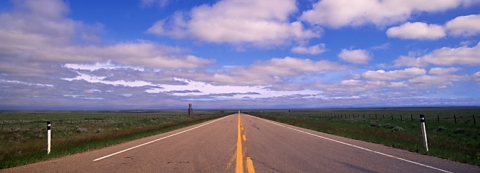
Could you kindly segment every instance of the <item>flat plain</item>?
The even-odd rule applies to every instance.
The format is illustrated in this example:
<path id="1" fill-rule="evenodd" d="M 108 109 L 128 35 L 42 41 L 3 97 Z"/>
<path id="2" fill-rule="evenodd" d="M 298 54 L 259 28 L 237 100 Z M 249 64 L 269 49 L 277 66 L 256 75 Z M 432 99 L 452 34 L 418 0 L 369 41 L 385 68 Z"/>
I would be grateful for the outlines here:
<path id="1" fill-rule="evenodd" d="M 123 142 L 164 132 L 209 120 L 215 118 L 226 115 L 226 113 L 221 114 L 219 111 L 195 111 L 193 116 L 188 116 L 186 111 L 33 111 L 29 112 L 23 111 L 19 112 L 5 111 L 0 113 L 0 141 L 0 163 L 0 168 L 6 168 L 73 154 L 116 144 Z M 52 126 L 52 151 L 48 156 L 46 153 L 46 129 L 47 121 L 51 122 Z"/>

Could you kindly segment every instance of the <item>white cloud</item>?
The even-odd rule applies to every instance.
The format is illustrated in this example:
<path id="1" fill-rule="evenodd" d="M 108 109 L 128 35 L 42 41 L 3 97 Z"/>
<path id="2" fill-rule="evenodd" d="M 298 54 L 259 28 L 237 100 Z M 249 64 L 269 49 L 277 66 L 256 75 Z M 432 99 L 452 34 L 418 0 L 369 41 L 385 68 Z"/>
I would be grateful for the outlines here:
<path id="1" fill-rule="evenodd" d="M 83 70 L 94 71 L 102 69 L 133 69 L 139 71 L 144 71 L 144 68 L 142 67 L 123 66 L 113 64 L 109 61 L 107 63 L 103 63 L 87 64 L 76 64 L 68 63 L 63 66 L 64 67 L 71 69 L 78 70 Z"/>
<path id="2" fill-rule="evenodd" d="M 395 66 L 425 66 L 429 64 L 438 65 L 480 65 L 480 54 L 477 52 L 480 52 L 480 42 L 476 46 L 472 47 L 460 47 L 456 48 L 444 47 L 440 49 L 435 50 L 430 53 L 423 56 L 417 58 L 410 56 L 402 56 L 394 61 Z"/>
<path id="3" fill-rule="evenodd" d="M 371 47 L 372 50 L 386 50 L 390 47 L 390 43 L 385 43 L 383 44 Z"/>
<path id="4" fill-rule="evenodd" d="M 45 84 L 37 83 L 27 82 L 15 80 L 6 80 L 2 79 L 1 78 L 0 83 L 8 83 L 21 84 L 29 86 L 33 86 L 48 87 L 52 87 L 53 89 L 54 85 L 49 84 Z"/>
<path id="5" fill-rule="evenodd" d="M 464 5 L 468 5 L 473 3 L 477 3 L 477 1 L 467 0 L 431 0 L 427 1 L 411 0 L 390 0 L 386 1 L 372 0 L 322 0 L 314 4 L 312 10 L 304 11 L 300 19 L 314 24 L 318 24 L 331 27 L 356 26 L 367 24 L 373 24 L 379 26 L 384 26 L 403 22 L 410 18 L 412 14 L 426 12 L 437 12 L 455 8 Z"/>
<path id="6" fill-rule="evenodd" d="M 346 69 L 346 67 L 336 63 L 324 60 L 318 61 L 313 61 L 309 59 L 304 59 L 289 57 L 283 58 L 273 58 L 267 61 L 258 61 L 251 65 L 244 67 L 238 67 L 226 72 L 218 72 L 213 75 L 213 77 L 200 78 L 197 80 L 208 81 L 219 84 L 253 85 L 251 84 L 262 85 L 283 82 L 285 77 L 291 77 L 311 72 L 333 71 Z"/>
<path id="7" fill-rule="evenodd" d="M 325 44 L 318 44 L 313 46 L 307 47 L 303 46 L 299 46 L 292 48 L 291 52 L 302 54 L 309 54 L 314 55 L 322 53 L 325 51 Z"/>
<path id="8" fill-rule="evenodd" d="M 457 17 L 454 19 L 446 23 L 446 26 L 445 26 L 449 33 L 450 34 L 457 36 L 470 36 L 480 34 L 480 14 L 476 14 L 478 15 L 470 15 Z"/>
<path id="9" fill-rule="evenodd" d="M 155 5 L 156 5 L 161 8 L 166 6 L 169 2 L 169 0 L 141 0 L 140 2 L 140 6 L 145 7 L 149 7 Z"/>
<path id="10" fill-rule="evenodd" d="M 368 51 L 360 49 L 354 50 L 350 50 L 342 49 L 341 53 L 337 56 L 341 59 L 348 62 L 356 64 L 367 64 L 368 62 L 371 58 L 368 52 Z"/>
<path id="11" fill-rule="evenodd" d="M 423 86 L 425 87 L 429 87 L 446 88 L 446 87 L 454 84 L 454 82 L 468 80 L 468 76 L 462 76 L 449 74 L 447 75 L 424 75 L 408 80 L 409 83 L 413 85 Z"/>
<path id="12" fill-rule="evenodd" d="M 321 94 L 321 91 L 309 90 L 310 89 L 291 91 L 277 91 L 269 89 L 265 86 L 258 85 L 256 86 L 243 86 L 221 85 L 214 85 L 204 82 L 195 81 L 177 78 L 173 79 L 179 81 L 186 83 L 186 85 L 158 85 L 162 88 L 151 88 L 146 90 L 147 93 L 169 93 L 176 96 L 201 96 L 212 97 L 218 99 L 241 99 L 248 98 L 252 99 L 267 98 L 280 97 L 293 96 L 308 97 L 315 96 Z"/>
<path id="13" fill-rule="evenodd" d="M 480 83 L 480 71 L 475 73 L 472 75 L 472 76 L 474 80 L 478 82 L 479 85 Z"/>
<path id="14" fill-rule="evenodd" d="M 407 22 L 407 23 L 394 27 L 388 29 L 386 33 L 389 37 L 394 37 L 404 39 L 412 39 L 429 40 L 433 40 L 445 37 L 446 35 L 445 31 L 443 27 L 443 26 L 432 24 L 428 24 L 420 22 L 416 22 L 412 23 L 411 22 Z"/>
<path id="15" fill-rule="evenodd" d="M 34 1 L 15 1 L 15 7 L 10 11 L 6 11 L 0 14 L 0 42 L 0 54 L 2 57 L 2 63 L 19 63 L 18 60 L 25 60 L 34 63 L 54 62 L 63 64 L 68 63 L 77 64 L 102 62 L 106 62 L 110 61 L 118 65 L 131 66 L 137 66 L 157 68 L 178 68 L 193 69 L 203 67 L 214 62 L 214 60 L 200 58 L 192 55 L 185 55 L 183 49 L 162 45 L 147 41 L 140 40 L 131 42 L 126 42 L 115 44 L 89 44 L 89 41 L 94 40 L 99 37 L 97 35 L 101 30 L 102 24 L 88 25 L 73 20 L 67 17 L 68 7 L 61 1 Z M 78 44 L 78 42 L 83 42 L 87 44 Z M 24 73 L 20 71 L 16 73 Z"/>
<path id="16" fill-rule="evenodd" d="M 119 86 L 132 87 L 155 86 L 157 86 L 149 82 L 136 80 L 132 81 L 127 81 L 123 80 L 111 81 L 105 79 L 108 77 L 102 76 L 95 76 L 78 72 L 78 76 L 77 76 L 73 78 L 62 78 L 62 80 L 70 81 L 81 80 L 91 83 L 99 83 L 107 85 Z"/>
<path id="17" fill-rule="evenodd" d="M 216 3 L 211 6 L 207 5 L 203 5 L 192 9 L 188 15 L 178 12 L 168 20 L 161 20 L 156 23 L 146 32 L 161 35 L 165 35 L 177 38 L 187 37 L 207 42 L 239 44 L 246 43 L 263 46 L 280 45 L 292 40 L 302 40 L 320 36 L 319 34 L 311 30 L 304 29 L 300 21 L 289 22 L 289 16 L 293 13 L 297 11 L 295 0 L 224 0 Z"/>
<path id="18" fill-rule="evenodd" d="M 426 74 L 426 70 L 424 69 L 414 67 L 412 68 L 407 68 L 403 70 L 397 70 L 389 71 L 387 72 L 383 70 L 371 71 L 363 72 L 362 77 L 368 80 L 395 80 L 407 78 L 410 78 Z"/>
<path id="19" fill-rule="evenodd" d="M 433 75 L 448 75 L 456 72 L 462 69 L 454 67 L 447 68 L 443 68 L 435 67 L 436 68 L 431 68 L 428 73 L 428 74 Z"/>

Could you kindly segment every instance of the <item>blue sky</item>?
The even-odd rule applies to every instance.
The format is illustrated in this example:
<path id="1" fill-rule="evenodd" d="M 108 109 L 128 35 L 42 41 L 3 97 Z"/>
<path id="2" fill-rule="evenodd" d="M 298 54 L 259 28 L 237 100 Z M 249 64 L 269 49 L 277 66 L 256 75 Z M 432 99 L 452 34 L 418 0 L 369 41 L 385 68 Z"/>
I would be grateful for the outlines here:
<path id="1" fill-rule="evenodd" d="M 185 109 L 190 102 L 198 109 L 275 108 L 370 107 L 451 106 L 480 106 L 480 0 L 433 0 L 429 1 L 383 0 L 324 0 L 320 1 L 300 0 L 232 0 L 210 1 L 146 0 L 112 1 L 13 0 L 0 2 L 0 109 L 53 109 Z"/>

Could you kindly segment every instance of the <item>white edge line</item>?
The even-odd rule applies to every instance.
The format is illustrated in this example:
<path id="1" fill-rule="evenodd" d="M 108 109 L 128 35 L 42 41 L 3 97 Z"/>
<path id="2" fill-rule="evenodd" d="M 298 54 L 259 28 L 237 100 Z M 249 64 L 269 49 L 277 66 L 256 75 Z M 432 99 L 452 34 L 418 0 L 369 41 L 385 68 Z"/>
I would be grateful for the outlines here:
<path id="1" fill-rule="evenodd" d="M 171 137 L 187 132 L 201 127 L 212 123 L 223 119 L 228 117 L 230 116 L 227 116 L 222 118 L 214 120 L 210 122 L 205 123 L 189 129 L 173 134 L 160 138 L 144 143 L 139 145 L 122 150 L 105 156 L 98 158 L 92 161 L 94 162 L 110 157 L 124 152 L 150 144 L 167 138 Z"/>
<path id="2" fill-rule="evenodd" d="M 340 141 L 332 139 L 318 135 L 303 131 L 293 128 L 287 126 L 268 120 L 261 118 L 262 119 L 265 121 L 275 125 L 283 127 L 299 132 L 313 136 L 327 140 L 338 143 L 342 144 L 356 148 L 367 151 L 371 152 L 388 157 L 400 160 L 414 164 L 425 167 L 429 168 L 443 172 L 448 173 L 452 173 L 452 172 L 438 168 L 420 163 L 402 158 L 387 154 L 369 149 L 358 146 Z"/>

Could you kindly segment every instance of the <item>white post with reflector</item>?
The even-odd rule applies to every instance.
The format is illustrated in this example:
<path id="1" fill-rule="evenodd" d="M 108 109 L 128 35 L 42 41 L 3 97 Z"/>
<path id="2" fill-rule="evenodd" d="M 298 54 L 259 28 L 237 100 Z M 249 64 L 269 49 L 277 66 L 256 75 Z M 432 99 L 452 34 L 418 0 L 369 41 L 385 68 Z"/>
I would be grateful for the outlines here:
<path id="1" fill-rule="evenodd" d="M 426 131 L 425 122 L 425 116 L 422 114 L 420 114 L 421 130 L 422 128 L 422 135 L 424 139 L 424 145 L 427 152 L 428 152 L 428 144 Z"/>
<path id="2" fill-rule="evenodd" d="M 47 123 L 47 154 L 49 154 L 51 150 L 51 124 L 49 120 Z"/>

